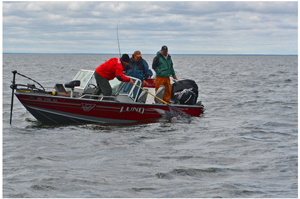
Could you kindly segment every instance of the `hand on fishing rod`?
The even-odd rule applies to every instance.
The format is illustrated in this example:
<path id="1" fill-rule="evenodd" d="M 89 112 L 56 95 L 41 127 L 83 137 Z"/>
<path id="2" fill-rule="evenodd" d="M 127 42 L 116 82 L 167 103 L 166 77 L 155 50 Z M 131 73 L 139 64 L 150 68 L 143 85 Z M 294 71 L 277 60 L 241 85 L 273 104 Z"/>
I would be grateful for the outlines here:
<path id="1" fill-rule="evenodd" d="M 133 80 L 131 78 L 129 82 L 132 84 L 134 84 Z"/>

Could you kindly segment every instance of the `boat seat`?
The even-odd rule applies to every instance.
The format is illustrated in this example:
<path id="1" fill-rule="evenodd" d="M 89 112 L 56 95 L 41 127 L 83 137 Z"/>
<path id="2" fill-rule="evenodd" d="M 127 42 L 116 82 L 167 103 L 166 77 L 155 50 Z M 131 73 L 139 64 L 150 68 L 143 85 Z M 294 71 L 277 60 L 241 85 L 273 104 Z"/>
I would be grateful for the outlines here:
<path id="1" fill-rule="evenodd" d="M 163 99 L 165 90 L 165 86 L 161 85 L 163 86 L 160 86 L 156 93 L 156 96 L 161 99 Z M 160 100 L 156 98 L 154 98 L 155 103 L 157 104 L 161 104 L 164 103 Z"/>
<path id="2" fill-rule="evenodd" d="M 148 94 L 147 92 L 143 90 L 139 96 L 137 100 L 138 103 L 145 103 L 147 98 Z"/>
<path id="3" fill-rule="evenodd" d="M 63 93 L 67 93 L 67 91 L 66 91 L 64 86 L 61 84 L 55 84 L 55 87 L 54 87 L 56 91 L 56 92 Z"/>
<path id="4" fill-rule="evenodd" d="M 74 80 L 72 81 L 67 83 L 66 82 L 64 86 L 67 88 L 71 88 L 71 92 L 70 97 L 73 98 L 74 91 L 74 87 L 79 86 L 80 86 L 80 80 Z"/>
<path id="5" fill-rule="evenodd" d="M 124 103 L 133 103 L 134 102 L 132 98 L 131 98 L 126 95 L 117 95 L 116 97 L 116 101 Z"/>
<path id="6" fill-rule="evenodd" d="M 80 86 L 80 80 L 74 80 L 72 81 L 67 83 L 66 82 L 64 86 L 67 88 L 69 88 L 73 89 L 75 88 L 73 87 Z"/>

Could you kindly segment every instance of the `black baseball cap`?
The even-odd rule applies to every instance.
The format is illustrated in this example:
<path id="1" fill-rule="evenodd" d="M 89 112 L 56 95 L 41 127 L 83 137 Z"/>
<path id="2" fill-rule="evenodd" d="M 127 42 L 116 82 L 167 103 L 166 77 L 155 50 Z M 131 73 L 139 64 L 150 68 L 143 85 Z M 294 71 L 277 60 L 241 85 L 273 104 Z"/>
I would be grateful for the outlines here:
<path id="1" fill-rule="evenodd" d="M 121 58 L 122 61 L 129 63 L 130 59 L 128 54 L 123 54 Z"/>
<path id="2" fill-rule="evenodd" d="M 168 47 L 164 45 L 165 46 L 162 46 L 161 50 L 164 52 L 168 52 Z"/>

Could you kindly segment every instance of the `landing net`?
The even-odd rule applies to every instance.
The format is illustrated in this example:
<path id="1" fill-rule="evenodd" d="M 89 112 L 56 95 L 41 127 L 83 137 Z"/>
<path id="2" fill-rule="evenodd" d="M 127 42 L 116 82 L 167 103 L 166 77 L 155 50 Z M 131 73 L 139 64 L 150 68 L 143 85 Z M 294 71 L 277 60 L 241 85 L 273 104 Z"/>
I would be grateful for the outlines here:
<path id="1" fill-rule="evenodd" d="M 191 121 L 191 116 L 185 112 L 176 107 L 173 106 L 169 106 L 170 112 L 172 116 L 173 117 L 180 121 L 187 121 L 189 124 Z"/>

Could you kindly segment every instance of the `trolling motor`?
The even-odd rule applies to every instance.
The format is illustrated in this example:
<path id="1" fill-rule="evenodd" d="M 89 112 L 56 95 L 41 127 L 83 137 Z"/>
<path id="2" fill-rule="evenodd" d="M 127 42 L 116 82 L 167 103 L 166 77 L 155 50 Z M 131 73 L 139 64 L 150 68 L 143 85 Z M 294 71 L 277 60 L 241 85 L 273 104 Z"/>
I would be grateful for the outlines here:
<path id="1" fill-rule="evenodd" d="M 11 105 L 10 118 L 10 125 L 12 121 L 12 115 L 13 107 L 14 95 L 14 91 L 16 88 L 15 81 L 15 77 L 17 73 L 17 71 L 15 70 L 11 72 L 13 73 L 13 79 L 11 87 L 12 89 Z"/>
<path id="2" fill-rule="evenodd" d="M 41 84 L 34 80 L 26 76 L 19 73 L 15 70 L 13 72 L 12 70 L 13 76 L 12 85 L 10 85 L 10 87 L 12 90 L 11 104 L 10 119 L 10 125 L 12 122 L 12 114 L 13 108 L 14 96 L 15 88 L 16 90 L 18 86 L 27 86 L 25 87 L 32 89 L 33 91 L 33 89 L 39 92 L 46 92 L 44 87 Z M 15 80 L 16 76 L 16 74 L 17 74 L 26 78 L 30 80 L 31 80 L 36 83 L 40 86 L 41 86 L 42 89 L 36 88 L 34 84 L 29 84 L 25 85 L 21 84 L 16 84 Z"/>

